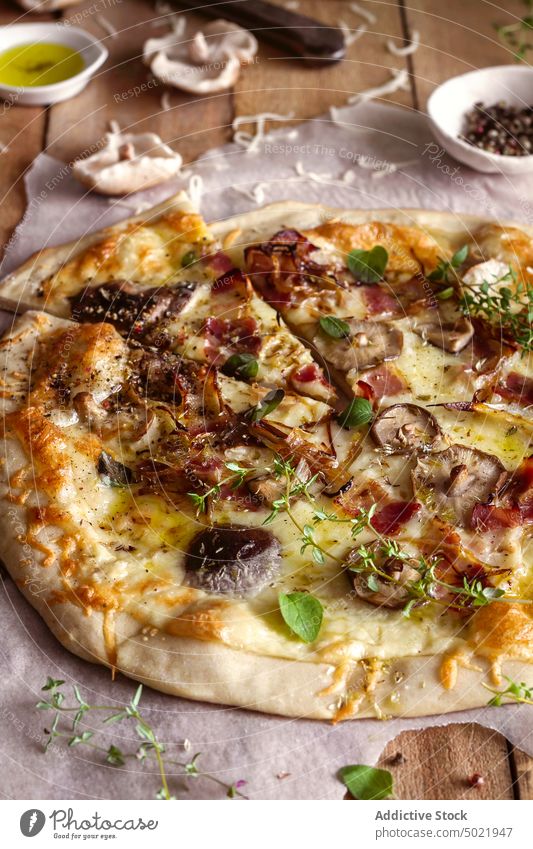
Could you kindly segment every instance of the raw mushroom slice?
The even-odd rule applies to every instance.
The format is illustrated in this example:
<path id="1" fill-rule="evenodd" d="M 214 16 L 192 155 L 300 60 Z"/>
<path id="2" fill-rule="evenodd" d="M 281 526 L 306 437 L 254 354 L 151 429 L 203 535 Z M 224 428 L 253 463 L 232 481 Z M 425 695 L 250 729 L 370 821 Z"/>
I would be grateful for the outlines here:
<path id="1" fill-rule="evenodd" d="M 216 20 L 206 26 L 191 39 L 172 31 L 164 36 L 150 39 L 145 43 L 143 50 L 143 59 L 154 75 L 164 83 L 193 94 L 211 94 L 227 90 L 235 84 L 239 76 L 242 65 L 251 62 L 257 51 L 257 40 L 250 32 L 232 23 L 222 20 Z"/>
<path id="2" fill-rule="evenodd" d="M 498 457 L 458 444 L 454 444 L 444 451 L 430 455 L 420 457 L 412 473 L 413 488 L 417 498 L 442 519 L 464 527 L 469 525 L 474 504 L 490 502 L 502 487 L 507 477 L 507 472 Z"/>
<path id="3" fill-rule="evenodd" d="M 334 338 L 327 335 L 323 330 L 319 330 L 313 338 L 312 342 L 316 349 L 329 364 L 344 372 L 354 369 L 359 370 L 369 369 L 386 361 L 395 359 L 400 356 L 403 346 L 403 333 L 391 322 L 372 322 L 353 319 L 346 319 L 350 329 L 350 337 L 340 338 Z"/>
<path id="4" fill-rule="evenodd" d="M 254 595 L 275 579 L 281 568 L 281 545 L 272 532 L 262 528 L 252 528 L 241 526 L 216 526 L 204 529 L 193 538 L 186 556 L 185 565 L 186 572 L 185 583 L 189 586 L 215 594 L 242 596 Z"/>
<path id="5" fill-rule="evenodd" d="M 161 183 L 177 175 L 181 169 L 182 157 L 163 142 L 159 136 L 153 133 L 106 133 L 105 144 L 98 152 L 87 158 L 75 161 L 72 167 L 72 173 L 82 184 L 102 195 L 120 195 L 133 193 Z"/>
<path id="6" fill-rule="evenodd" d="M 373 550 L 376 564 L 380 570 L 390 576 L 390 581 L 383 577 L 379 576 L 372 570 L 352 571 L 349 567 L 362 565 L 361 557 L 358 553 L 358 548 L 351 551 L 346 562 L 348 569 L 346 573 L 355 591 L 360 598 L 374 605 L 395 609 L 403 607 L 411 597 L 406 585 L 420 579 L 420 574 L 416 567 L 418 562 L 413 558 L 402 558 L 392 556 L 385 558 L 380 550 L 380 545 L 378 541 L 366 548 Z M 369 587 L 369 578 L 372 582 Z"/>
<path id="7" fill-rule="evenodd" d="M 436 419 L 429 411 L 415 404 L 396 404 L 385 409 L 378 415 L 373 424 L 370 432 L 377 444 L 388 454 L 410 454 L 416 451 L 430 452 L 441 440 L 442 432 Z"/>

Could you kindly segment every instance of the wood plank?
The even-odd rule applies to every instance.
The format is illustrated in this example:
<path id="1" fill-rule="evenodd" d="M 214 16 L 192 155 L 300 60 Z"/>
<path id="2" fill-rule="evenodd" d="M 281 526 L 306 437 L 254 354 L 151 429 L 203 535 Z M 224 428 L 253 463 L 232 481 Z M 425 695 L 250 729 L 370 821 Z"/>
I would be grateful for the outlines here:
<path id="1" fill-rule="evenodd" d="M 84 91 L 73 100 L 54 106 L 51 111 L 47 140 L 47 152 L 66 162 L 89 151 L 108 129 L 110 120 L 117 120 L 121 128 L 137 132 L 149 131 L 157 133 L 189 162 L 202 152 L 228 140 L 232 117 L 232 93 L 225 93 L 210 97 L 194 97 L 169 88 L 156 81 L 142 62 L 142 47 L 147 38 L 166 33 L 169 27 L 164 20 L 162 26 L 152 27 L 155 20 L 153 6 L 148 0 L 130 0 L 105 7 L 104 18 L 116 28 L 118 33 L 115 39 L 106 34 L 96 15 L 90 12 L 95 9 L 94 0 L 86 0 L 64 17 L 75 22 L 82 15 L 84 28 L 99 37 L 110 52 L 109 59 Z M 161 99 L 164 92 L 168 93 L 171 109 L 166 111 L 162 108 Z"/>
<path id="2" fill-rule="evenodd" d="M 318 67 L 305 65 L 301 60 L 284 57 L 275 47 L 261 43 L 257 62 L 243 72 L 236 86 L 234 95 L 236 115 L 256 114 L 261 111 L 270 111 L 281 114 L 293 113 L 300 120 L 326 113 L 329 107 L 343 105 L 350 95 L 385 82 L 391 77 L 390 69 L 407 67 L 405 59 L 393 55 L 385 48 L 386 37 L 394 37 L 398 46 L 403 44 L 402 23 L 399 8 L 389 5 L 376 5 L 367 3 L 366 7 L 377 15 L 377 24 L 367 24 L 369 31 L 347 49 L 347 57 L 342 63 Z M 343 0 L 300 0 L 298 12 L 312 16 L 325 23 L 337 25 L 344 20 L 353 30 L 366 21 L 353 12 Z M 401 91 L 385 98 L 394 102 L 412 106 L 411 91 Z M 280 0 L 277 5 L 285 5 Z"/>
<path id="3" fill-rule="evenodd" d="M 514 773 L 515 787 L 515 792 L 517 797 L 522 800 L 533 800 L 533 758 L 518 749 L 513 747 L 510 752 L 512 769 Z"/>
<path id="4" fill-rule="evenodd" d="M 425 108 L 427 99 L 435 87 L 449 78 L 477 68 L 515 62 L 512 54 L 499 40 L 494 26 L 513 22 L 527 12 L 521 0 L 508 0 L 502 9 L 495 4 L 464 2 L 464 0 L 447 0 L 444 5 L 428 3 L 424 0 L 401 0 L 409 33 L 418 30 L 421 35 L 421 46 L 412 57 L 413 72 L 421 109 Z"/>
<path id="5" fill-rule="evenodd" d="M 23 179 L 26 172 L 44 145 L 44 141 L 47 110 L 43 107 L 24 107 L 16 105 L 16 100 L 11 101 L 0 101 L 0 143 L 8 148 L 0 154 L 0 257 L 2 256 L 14 229 L 23 215 L 26 203 Z M 19 20 L 21 10 L 3 5 L 0 11 L 0 26 L 5 26 Z M 32 16 L 37 21 L 49 21 L 51 16 Z"/>
<path id="6" fill-rule="evenodd" d="M 465 724 L 430 728 L 420 731 L 406 731 L 386 746 L 378 764 L 393 773 L 397 798 L 406 799 L 513 799 L 513 784 L 506 741 L 501 735 L 475 724 Z M 477 787 L 471 787 L 468 778 L 477 773 L 483 777 L 483 783 Z"/>

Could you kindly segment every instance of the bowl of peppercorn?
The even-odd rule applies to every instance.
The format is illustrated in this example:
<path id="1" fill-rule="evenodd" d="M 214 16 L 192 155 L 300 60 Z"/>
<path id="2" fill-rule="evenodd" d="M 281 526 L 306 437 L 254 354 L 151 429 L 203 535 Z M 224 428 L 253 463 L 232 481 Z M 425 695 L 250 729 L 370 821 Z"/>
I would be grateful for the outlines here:
<path id="1" fill-rule="evenodd" d="M 436 89 L 429 98 L 427 108 L 432 130 L 436 138 L 451 156 L 463 163 L 479 171 L 489 173 L 514 174 L 525 173 L 533 170 L 533 67 L 509 65 L 491 67 L 470 72 L 450 79 Z"/>

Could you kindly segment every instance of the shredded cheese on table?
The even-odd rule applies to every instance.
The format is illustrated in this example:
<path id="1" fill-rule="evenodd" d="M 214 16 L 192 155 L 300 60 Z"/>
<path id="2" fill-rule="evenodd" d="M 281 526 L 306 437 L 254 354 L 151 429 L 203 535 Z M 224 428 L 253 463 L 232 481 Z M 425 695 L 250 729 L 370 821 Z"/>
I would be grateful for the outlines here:
<path id="1" fill-rule="evenodd" d="M 355 2 L 350 2 L 350 10 L 361 17 L 362 17 L 371 25 L 377 23 L 377 16 L 372 12 L 368 9 Z"/>
<path id="2" fill-rule="evenodd" d="M 367 102 L 373 99 L 383 96 L 387 94 L 391 94 L 399 90 L 408 90 L 409 80 L 407 69 L 391 69 L 392 74 L 392 78 L 388 81 L 380 86 L 374 87 L 358 93 L 348 98 L 348 103 L 353 104 Z"/>
<path id="3" fill-rule="evenodd" d="M 280 122 L 289 120 L 294 117 L 294 113 L 282 114 L 264 112 L 256 115 L 244 116 L 239 116 L 235 118 L 232 124 L 232 128 L 234 132 L 233 141 L 249 153 L 257 151 L 261 142 L 267 138 L 265 131 L 265 127 L 266 121 L 276 121 Z M 238 130 L 241 126 L 248 123 L 255 124 L 255 133 Z"/>
<path id="4" fill-rule="evenodd" d="M 416 51 L 420 45 L 420 34 L 418 30 L 413 30 L 412 37 L 409 44 L 403 47 L 398 47 L 394 40 L 390 38 L 386 40 L 386 45 L 389 52 L 397 56 L 405 57 L 411 55 L 416 52 Z"/>
<path id="5" fill-rule="evenodd" d="M 353 31 L 344 20 L 340 20 L 339 25 L 343 33 L 345 44 L 346 46 L 350 46 L 361 38 L 367 31 L 367 26 L 363 24 L 359 26 Z"/>
<path id="6" fill-rule="evenodd" d="M 161 107 L 163 111 L 169 111 L 171 108 L 170 97 L 169 92 L 164 92 L 161 97 L 160 101 Z"/>
<path id="7" fill-rule="evenodd" d="M 197 174 L 193 174 L 189 180 L 188 193 L 191 202 L 196 209 L 199 209 L 204 190 L 203 178 Z"/>
<path id="8" fill-rule="evenodd" d="M 113 39 L 117 38 L 118 31 L 110 21 L 101 14 L 96 14 L 95 19 L 100 27 Z"/>

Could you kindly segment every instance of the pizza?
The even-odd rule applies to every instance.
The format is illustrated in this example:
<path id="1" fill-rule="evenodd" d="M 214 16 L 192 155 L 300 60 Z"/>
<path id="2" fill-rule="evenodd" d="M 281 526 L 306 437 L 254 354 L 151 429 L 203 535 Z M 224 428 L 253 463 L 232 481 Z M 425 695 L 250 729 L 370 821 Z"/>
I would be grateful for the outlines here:
<path id="1" fill-rule="evenodd" d="M 533 467 L 530 453 L 533 395 L 530 317 L 533 232 L 468 217 L 409 210 L 344 211 L 296 203 L 277 204 L 208 226 L 181 195 L 159 207 L 67 246 L 42 251 L 3 282 L 3 299 L 23 312 L 1 342 L 4 455 L 1 468 L 0 553 L 20 589 L 68 650 L 170 694 L 284 715 L 335 720 L 443 713 L 487 703 L 489 686 L 530 675 L 533 634 L 531 528 L 533 517 Z"/>

